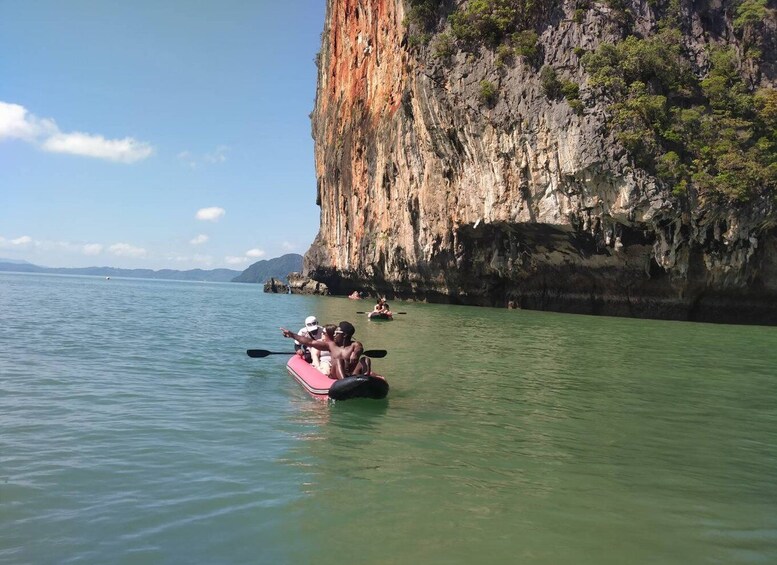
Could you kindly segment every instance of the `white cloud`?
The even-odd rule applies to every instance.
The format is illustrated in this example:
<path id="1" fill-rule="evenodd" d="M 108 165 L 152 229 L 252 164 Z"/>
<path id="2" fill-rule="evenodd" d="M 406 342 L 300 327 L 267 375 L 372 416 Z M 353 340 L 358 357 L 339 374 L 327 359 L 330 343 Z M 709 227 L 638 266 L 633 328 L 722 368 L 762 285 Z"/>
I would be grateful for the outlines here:
<path id="1" fill-rule="evenodd" d="M 177 158 L 191 168 L 196 169 L 198 165 L 196 158 L 188 151 L 181 151 L 177 156 Z"/>
<path id="2" fill-rule="evenodd" d="M 0 237 L 0 248 L 23 248 L 27 249 L 34 248 L 43 251 L 68 252 L 78 251 L 83 252 L 84 245 L 71 243 L 66 241 L 36 240 L 26 235 L 17 238 L 11 239 Z"/>
<path id="3" fill-rule="evenodd" d="M 211 165 L 224 163 L 227 159 L 226 153 L 231 149 L 227 146 L 222 145 L 217 147 L 213 152 L 204 154 L 200 157 L 187 150 L 181 151 L 177 156 L 178 159 L 192 169 L 196 169 L 201 165 Z"/>
<path id="4" fill-rule="evenodd" d="M 224 260 L 228 265 L 243 265 L 255 261 L 256 258 L 263 257 L 266 251 L 256 248 L 248 250 L 243 256 L 226 256 Z"/>
<path id="5" fill-rule="evenodd" d="M 56 125 L 50 120 L 41 120 L 30 114 L 23 106 L 0 101 L 0 140 L 5 138 L 12 139 L 20 139 L 26 141 L 33 141 L 38 137 L 48 132 L 57 131 Z"/>
<path id="6" fill-rule="evenodd" d="M 19 105 L 0 102 L 0 139 L 6 138 L 31 139 L 36 136 L 34 125 L 27 120 L 27 110 L 23 107 Z"/>
<path id="7" fill-rule="evenodd" d="M 18 247 L 29 247 L 35 243 L 31 237 L 25 235 L 17 238 L 11 239 L 7 239 L 3 237 L 0 237 L 0 248 L 8 249 Z"/>
<path id="8" fill-rule="evenodd" d="M 14 246 L 25 246 L 30 245 L 33 241 L 31 237 L 27 236 L 21 236 L 21 237 L 10 240 L 10 244 Z"/>
<path id="9" fill-rule="evenodd" d="M 147 252 L 145 249 L 137 247 L 124 243 L 117 243 L 112 245 L 108 248 L 109 252 L 116 256 L 125 257 L 141 258 L 146 256 Z"/>
<path id="10" fill-rule="evenodd" d="M 197 254 L 192 259 L 194 262 L 209 266 L 213 263 L 213 257 L 209 255 L 205 255 Z"/>
<path id="11" fill-rule="evenodd" d="M 213 164 L 219 164 L 224 162 L 227 160 L 226 153 L 230 149 L 226 146 L 218 146 L 214 152 L 204 155 L 203 160 L 206 162 Z"/>
<path id="12" fill-rule="evenodd" d="M 68 252 L 81 252 L 83 249 L 83 245 L 60 240 L 61 241 L 42 240 L 33 242 L 37 248 L 43 251 Z"/>
<path id="13" fill-rule="evenodd" d="M 90 157 L 125 163 L 133 163 L 147 158 L 155 151 L 150 144 L 127 137 L 120 139 L 107 139 L 101 135 L 78 132 L 68 133 L 60 131 L 55 122 L 49 119 L 41 119 L 29 113 L 23 106 L 0 101 L 0 139 L 19 139 L 37 145 L 45 151 Z"/>
<path id="14" fill-rule="evenodd" d="M 48 152 L 63 153 L 98 158 L 117 162 L 130 163 L 145 159 L 153 153 L 153 149 L 149 144 L 137 141 L 130 137 L 114 140 L 106 139 L 102 136 L 75 132 L 70 134 L 58 133 L 51 136 L 43 142 L 42 148 Z"/>
<path id="15" fill-rule="evenodd" d="M 292 251 L 296 249 L 297 247 L 298 246 L 289 242 L 282 242 L 281 246 L 284 250 L 288 251 Z"/>
<path id="16" fill-rule="evenodd" d="M 82 245 L 82 253 L 85 255 L 92 256 L 99 255 L 103 251 L 104 247 L 102 244 L 93 243 L 89 244 Z"/>
<path id="17" fill-rule="evenodd" d="M 209 255 L 195 254 L 194 256 L 178 255 L 168 255 L 167 260 L 172 262 L 179 263 L 187 263 L 189 264 L 194 263 L 199 264 L 203 266 L 211 266 L 213 263 L 213 257 Z"/>
<path id="18" fill-rule="evenodd" d="M 189 243 L 193 245 L 199 245 L 205 243 L 209 240 L 209 236 L 208 236 L 204 234 L 200 234 L 195 237 L 196 238 L 191 239 Z"/>
<path id="19" fill-rule="evenodd" d="M 203 208 L 197 211 L 196 216 L 195 214 L 196 219 L 206 221 L 217 221 L 224 216 L 226 212 L 223 208 L 217 207 L 211 207 L 207 208 Z"/>

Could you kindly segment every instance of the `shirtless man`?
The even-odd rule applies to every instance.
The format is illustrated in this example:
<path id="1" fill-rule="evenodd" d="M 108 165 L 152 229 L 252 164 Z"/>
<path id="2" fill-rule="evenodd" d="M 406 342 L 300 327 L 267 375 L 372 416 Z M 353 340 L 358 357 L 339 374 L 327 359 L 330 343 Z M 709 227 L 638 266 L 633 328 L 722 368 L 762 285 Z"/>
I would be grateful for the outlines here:
<path id="1" fill-rule="evenodd" d="M 295 339 L 303 345 L 330 352 L 334 374 L 329 376 L 339 380 L 350 375 L 369 375 L 371 371 L 371 364 L 369 358 L 362 356 L 363 348 L 361 343 L 352 339 L 355 329 L 353 325 L 346 321 L 342 321 L 335 330 L 333 341 L 326 335 L 320 340 L 314 340 L 308 337 L 296 334 L 285 328 L 280 328 L 284 337 Z"/>

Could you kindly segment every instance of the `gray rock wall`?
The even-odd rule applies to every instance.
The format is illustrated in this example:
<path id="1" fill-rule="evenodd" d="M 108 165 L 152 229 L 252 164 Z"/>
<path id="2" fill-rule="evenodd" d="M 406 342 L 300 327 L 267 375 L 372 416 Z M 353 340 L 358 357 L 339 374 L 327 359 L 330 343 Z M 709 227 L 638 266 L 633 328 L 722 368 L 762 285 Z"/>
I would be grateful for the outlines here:
<path id="1" fill-rule="evenodd" d="M 580 116 L 563 99 L 551 100 L 543 93 L 536 66 L 520 58 L 500 69 L 487 48 L 475 54 L 459 51 L 447 62 L 433 56 L 431 48 L 409 49 L 404 21 L 406 7 L 401 0 L 329 0 L 319 63 L 319 80 L 313 123 L 321 230 L 305 257 L 304 274 L 327 284 L 331 292 L 344 295 L 356 286 L 383 294 L 430 301 L 504 306 L 511 300 L 523 307 L 586 313 L 737 322 L 777 323 L 777 273 L 774 200 L 770 197 L 736 206 L 680 198 L 633 162 L 606 127 L 607 107 L 592 100 L 575 47 L 590 49 L 619 38 L 603 4 L 595 4 L 578 23 L 572 19 L 575 2 L 566 2 L 540 34 L 544 65 L 552 65 L 563 78 L 581 84 L 581 98 L 588 103 Z M 720 8 L 713 6 L 698 14 L 688 2 L 683 4 L 692 34 L 685 38 L 698 66 L 705 65 L 708 44 L 736 41 Z M 636 29 L 648 34 L 658 26 L 646 2 L 632 1 Z M 482 79 L 497 85 L 498 98 L 491 107 L 480 103 L 478 95 Z M 761 84 L 775 84 L 774 66 L 766 65 L 757 72 Z"/>

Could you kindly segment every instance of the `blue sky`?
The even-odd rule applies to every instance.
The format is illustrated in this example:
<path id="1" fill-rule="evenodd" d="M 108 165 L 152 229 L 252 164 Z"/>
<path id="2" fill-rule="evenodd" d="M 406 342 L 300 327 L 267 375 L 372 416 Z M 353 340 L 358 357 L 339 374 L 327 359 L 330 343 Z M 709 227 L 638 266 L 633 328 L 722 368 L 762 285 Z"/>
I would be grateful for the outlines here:
<path id="1" fill-rule="evenodd" d="M 241 270 L 256 261 L 292 252 L 304 253 L 316 235 L 319 224 L 310 122 L 316 83 L 315 55 L 319 49 L 325 9 L 325 0 L 135 0 L 131 1 L 79 0 L 0 0 L 0 258 L 20 259 L 51 267 L 103 266 L 188 269 L 224 267 Z"/>

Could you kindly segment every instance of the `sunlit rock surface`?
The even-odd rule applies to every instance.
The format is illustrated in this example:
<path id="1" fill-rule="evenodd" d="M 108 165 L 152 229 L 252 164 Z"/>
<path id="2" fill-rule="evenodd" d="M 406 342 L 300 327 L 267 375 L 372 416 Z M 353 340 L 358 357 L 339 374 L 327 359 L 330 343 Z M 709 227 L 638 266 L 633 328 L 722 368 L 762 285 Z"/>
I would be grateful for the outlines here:
<path id="1" fill-rule="evenodd" d="M 401 0 L 328 0 L 319 64 L 317 96 L 312 121 L 321 223 L 319 234 L 304 258 L 304 275 L 325 283 L 333 294 L 346 294 L 356 287 L 391 296 L 440 302 L 528 308 L 571 312 L 748 323 L 777 323 L 777 262 L 773 198 L 766 198 L 738 207 L 680 200 L 648 173 L 636 167 L 605 126 L 606 108 L 589 100 L 582 115 L 576 115 L 565 100 L 549 100 L 542 91 L 538 70 L 521 59 L 497 71 L 493 52 L 483 48 L 476 57 L 459 50 L 447 64 L 432 56 L 428 48 L 410 49 L 404 20 L 407 8 Z M 576 3 L 569 2 L 539 35 L 545 64 L 560 70 L 565 78 L 585 85 L 586 75 L 573 48 L 595 49 L 600 43 L 619 39 L 600 12 L 608 8 L 597 3 L 578 23 L 572 17 Z M 722 14 L 699 17 L 690 5 L 685 8 L 692 32 L 685 39 L 702 66 L 709 43 L 736 42 Z M 485 78 L 498 86 L 499 97 L 492 108 L 478 102 L 479 83 Z M 636 27 L 649 31 L 657 26 L 644 2 L 627 2 L 638 17 Z M 756 72 L 760 84 L 775 86 L 775 68 L 772 62 Z"/>

